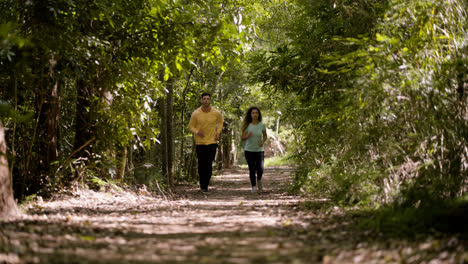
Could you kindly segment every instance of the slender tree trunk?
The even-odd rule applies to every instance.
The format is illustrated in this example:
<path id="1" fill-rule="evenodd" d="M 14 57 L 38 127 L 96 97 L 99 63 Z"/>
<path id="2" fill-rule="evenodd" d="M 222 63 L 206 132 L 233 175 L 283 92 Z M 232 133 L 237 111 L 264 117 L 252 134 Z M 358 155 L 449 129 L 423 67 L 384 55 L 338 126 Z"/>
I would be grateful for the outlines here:
<path id="1" fill-rule="evenodd" d="M 42 143 L 44 144 L 42 149 L 45 150 L 44 157 L 46 158 L 47 166 L 50 166 L 51 163 L 57 159 L 58 154 L 57 150 L 58 144 L 58 131 L 60 112 L 60 107 L 58 95 L 58 84 L 59 83 L 55 82 L 51 93 L 48 97 L 46 102 L 43 107 L 43 111 L 41 114 L 40 123 L 45 122 L 44 126 L 45 130 L 43 135 L 43 139 Z"/>
<path id="2" fill-rule="evenodd" d="M 185 124 L 186 102 L 186 97 L 192 75 L 195 68 L 195 65 L 190 71 L 190 73 L 187 80 L 186 85 L 183 91 L 181 101 L 182 99 L 182 110 L 180 114 L 181 125 L 180 134 L 181 141 L 180 148 L 180 159 L 179 157 L 180 163 L 180 177 L 181 177 L 187 173 L 188 166 L 187 165 L 187 160 L 185 150 L 185 131 L 186 124 Z"/>
<path id="3" fill-rule="evenodd" d="M 127 147 L 123 146 L 125 147 L 119 147 L 118 150 L 117 157 L 118 165 L 116 178 L 123 181 L 125 173 L 127 156 Z"/>
<path id="4" fill-rule="evenodd" d="M 38 155 L 38 162 L 39 166 L 38 171 L 40 182 L 38 187 L 41 188 L 47 184 L 50 181 L 51 163 L 57 160 L 58 154 L 58 131 L 60 112 L 59 87 L 59 83 L 56 76 L 54 68 L 56 63 L 52 57 L 49 62 L 50 66 L 47 79 L 43 83 L 41 91 L 37 99 L 37 105 L 41 105 L 38 109 L 38 123 L 36 152 Z"/>
<path id="5" fill-rule="evenodd" d="M 231 160 L 231 164 L 232 166 L 236 166 L 237 164 L 237 158 L 238 160 L 237 153 L 237 148 L 235 142 L 236 141 L 232 141 L 231 146 L 231 154 L 232 152 Z M 236 138 L 236 135 L 234 134 L 233 133 L 232 137 Z"/>
<path id="6" fill-rule="evenodd" d="M 85 80 L 79 79 L 76 85 L 77 98 L 76 105 L 75 129 L 74 148 L 75 150 L 81 147 L 93 137 L 92 107 L 91 98 L 93 94 L 91 85 L 87 84 Z M 86 146 L 76 153 L 75 157 L 88 157 L 89 152 Z"/>
<path id="7" fill-rule="evenodd" d="M 213 91 L 216 89 L 223 76 L 225 72 L 226 71 L 222 71 L 216 80 L 215 85 L 214 83 Z"/>
<path id="8" fill-rule="evenodd" d="M 11 143 L 12 160 L 9 173 L 11 178 L 13 174 L 14 163 L 14 160 L 16 156 L 15 140 L 16 136 L 16 130 L 17 124 L 16 120 L 14 120 L 12 132 L 13 133 Z M 18 86 L 18 78 L 15 74 L 14 89 L 14 112 L 17 113 L 18 111 L 18 96 L 17 92 Z M 11 181 L 12 183 L 12 178 Z"/>
<path id="9" fill-rule="evenodd" d="M 128 147 L 127 164 L 127 168 L 129 176 L 130 177 L 131 177 L 133 181 L 135 181 L 134 174 L 134 168 L 133 151 L 133 142 L 130 142 L 129 146 Z"/>
<path id="10" fill-rule="evenodd" d="M 162 174 L 165 180 L 167 180 L 168 170 L 168 157 L 167 136 L 167 110 L 166 101 L 165 99 L 161 99 L 161 103 L 159 104 L 160 108 L 160 116 L 161 120 L 160 125 L 161 123 L 160 138 L 161 146 L 160 150 L 161 164 L 161 168 Z"/>
<path id="11" fill-rule="evenodd" d="M 172 77 L 167 84 L 167 89 L 168 91 L 166 99 L 166 126 L 167 134 L 166 132 L 167 148 L 167 177 L 170 190 L 174 187 L 174 160 L 175 154 L 174 131 L 173 121 L 174 119 L 173 108 L 173 90 L 174 81 Z"/>
<path id="12" fill-rule="evenodd" d="M 9 173 L 8 162 L 6 156 L 7 148 L 4 129 L 2 124 L 0 121 L 0 219 L 4 219 L 8 217 L 17 215 L 19 213 L 15 202 L 13 196 L 10 174 Z"/>
<path id="13" fill-rule="evenodd" d="M 223 141 L 223 137 L 221 137 L 219 141 L 219 142 L 216 153 L 215 160 L 215 169 L 219 171 L 223 169 L 223 147 L 224 143 Z"/>
<path id="14" fill-rule="evenodd" d="M 232 136 L 232 132 L 230 126 L 229 128 L 230 123 L 229 120 L 225 120 L 223 127 L 222 138 L 223 138 L 222 143 L 223 141 L 222 148 L 222 159 L 223 169 L 227 169 L 231 168 L 231 156 Z"/>
<path id="15" fill-rule="evenodd" d="M 93 150 L 92 147 L 94 147 L 97 141 L 96 124 L 95 116 L 94 115 L 96 106 L 96 102 L 93 101 L 95 96 L 97 96 L 95 92 L 95 86 L 97 82 L 97 79 L 90 80 L 78 79 L 76 85 L 77 99 L 75 113 L 75 135 L 73 148 L 74 150 L 72 157 L 78 159 L 82 159 L 84 163 L 87 163 Z M 77 168 L 74 176 L 69 174 L 69 178 L 64 180 L 67 182 L 84 177 L 81 169 Z"/>
<path id="16" fill-rule="evenodd" d="M 194 136 L 192 136 L 192 146 L 191 153 L 188 164 L 189 164 L 187 171 L 187 178 L 190 180 L 195 180 L 197 177 L 197 171 L 196 152 L 196 146 Z"/>
<path id="17" fill-rule="evenodd" d="M 276 147 L 283 156 L 284 152 L 284 151 L 281 145 L 281 142 L 279 136 L 279 127 L 281 115 L 281 113 L 280 112 L 276 122 L 276 128 L 275 137 L 274 141 L 276 145 Z M 277 151 L 274 151 L 274 156 L 276 156 Z"/>

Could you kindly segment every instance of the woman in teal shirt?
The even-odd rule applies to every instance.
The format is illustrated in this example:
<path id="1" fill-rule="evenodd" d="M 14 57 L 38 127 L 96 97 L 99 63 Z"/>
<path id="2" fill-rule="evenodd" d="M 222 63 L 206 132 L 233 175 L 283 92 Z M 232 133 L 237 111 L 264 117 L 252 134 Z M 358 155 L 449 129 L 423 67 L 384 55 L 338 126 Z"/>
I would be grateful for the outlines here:
<path id="1" fill-rule="evenodd" d="M 264 143 L 267 139 L 267 135 L 265 125 L 261 122 L 262 118 L 260 110 L 256 107 L 250 107 L 247 111 L 244 118 L 241 130 L 242 134 L 241 139 L 245 141 L 244 153 L 248 164 L 250 181 L 252 186 L 252 192 L 256 192 L 258 187 L 259 191 L 263 189 L 262 179 L 264 167 Z"/>

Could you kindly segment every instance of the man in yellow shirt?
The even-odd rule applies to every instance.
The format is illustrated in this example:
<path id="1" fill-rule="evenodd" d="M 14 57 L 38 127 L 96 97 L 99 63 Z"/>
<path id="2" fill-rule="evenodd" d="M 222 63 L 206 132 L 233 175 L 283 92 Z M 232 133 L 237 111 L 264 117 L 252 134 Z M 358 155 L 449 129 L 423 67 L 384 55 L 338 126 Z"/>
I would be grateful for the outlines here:
<path id="1" fill-rule="evenodd" d="M 223 120 L 221 113 L 218 110 L 211 106 L 211 95 L 206 92 L 201 95 L 200 103 L 201 101 L 201 107 L 197 108 L 192 114 L 189 124 L 189 128 L 195 136 L 196 151 L 198 163 L 198 171 L 201 191 L 208 192 L 208 187 L 212 174 L 212 164 L 215 157 L 218 144 L 217 143 L 220 137 L 220 134 L 222 130 Z"/>

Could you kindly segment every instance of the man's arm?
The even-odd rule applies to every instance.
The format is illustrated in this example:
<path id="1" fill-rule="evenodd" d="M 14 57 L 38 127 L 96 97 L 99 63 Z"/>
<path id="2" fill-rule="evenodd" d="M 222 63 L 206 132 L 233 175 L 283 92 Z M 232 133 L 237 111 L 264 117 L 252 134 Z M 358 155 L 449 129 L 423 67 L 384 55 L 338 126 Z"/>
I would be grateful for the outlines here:
<path id="1" fill-rule="evenodd" d="M 223 124 L 223 118 L 220 112 L 219 111 L 219 115 L 217 121 L 217 134 L 220 134 L 222 130 Z"/>
<path id="2" fill-rule="evenodd" d="M 196 128 L 196 123 L 195 112 L 193 112 L 190 119 L 189 124 L 189 129 L 190 129 L 192 133 L 197 134 L 198 130 Z"/>
<path id="3" fill-rule="evenodd" d="M 216 131 L 215 140 L 219 140 L 221 131 L 222 131 L 223 123 L 223 118 L 220 112 L 218 112 L 219 115 L 217 119 L 217 126 Z"/>
<path id="4" fill-rule="evenodd" d="M 189 124 L 189 128 L 191 131 L 191 132 L 200 137 L 204 137 L 205 136 L 203 131 L 197 129 L 197 118 L 195 117 L 196 113 L 194 112 L 191 117 Z"/>

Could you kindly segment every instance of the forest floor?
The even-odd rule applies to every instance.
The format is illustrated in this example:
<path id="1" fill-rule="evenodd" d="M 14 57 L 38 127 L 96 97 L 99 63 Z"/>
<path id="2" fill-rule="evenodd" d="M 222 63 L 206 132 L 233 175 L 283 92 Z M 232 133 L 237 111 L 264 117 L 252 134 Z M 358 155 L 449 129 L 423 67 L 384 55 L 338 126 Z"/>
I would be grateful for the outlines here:
<path id="1" fill-rule="evenodd" d="M 435 232 L 408 239 L 377 233 L 359 228 L 352 215 L 330 205 L 325 211 L 320 205 L 327 202 L 290 194 L 288 190 L 292 179 L 292 169 L 287 167 L 266 168 L 264 179 L 264 191 L 251 194 L 247 169 L 226 170 L 222 174 L 213 177 L 210 192 L 202 193 L 195 184 L 178 185 L 173 195 L 152 195 L 144 189 L 133 191 L 113 187 L 97 192 L 87 189 L 79 189 L 67 194 L 58 194 L 48 201 L 37 199 L 22 208 L 27 212 L 19 218 L 0 222 L 0 263 L 291 263 L 295 264 L 306 263 L 468 263 L 467 243 L 457 234 L 446 235 Z"/>

